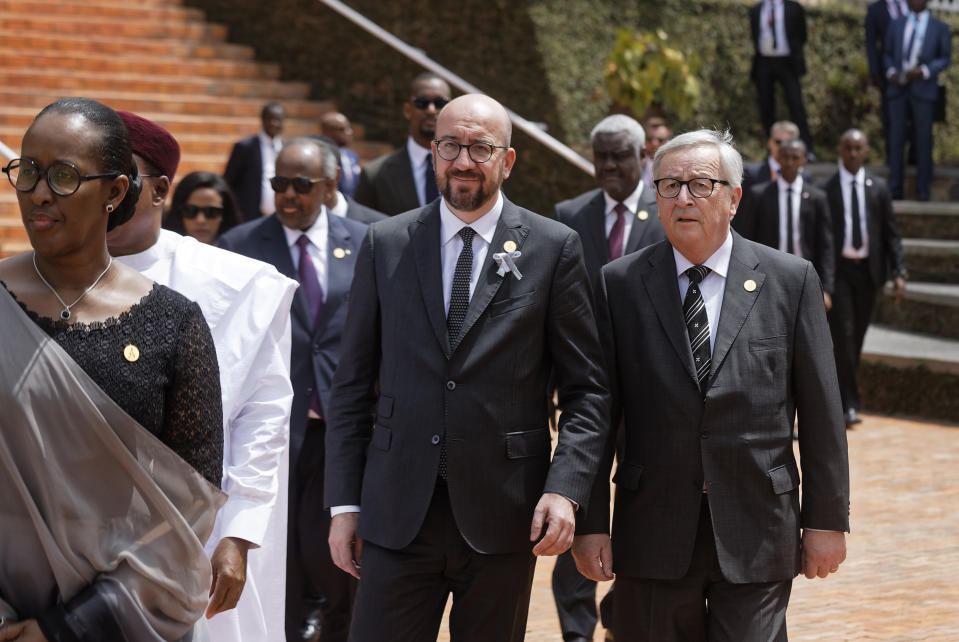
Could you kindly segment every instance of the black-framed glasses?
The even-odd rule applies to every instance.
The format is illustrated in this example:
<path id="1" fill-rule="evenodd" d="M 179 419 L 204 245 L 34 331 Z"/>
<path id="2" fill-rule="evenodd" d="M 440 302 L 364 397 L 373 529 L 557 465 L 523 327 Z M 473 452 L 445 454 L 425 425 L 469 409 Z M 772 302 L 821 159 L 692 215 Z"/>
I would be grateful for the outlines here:
<path id="1" fill-rule="evenodd" d="M 299 194 L 306 194 L 312 191 L 314 185 L 327 179 L 319 178 L 313 179 L 302 177 L 289 178 L 287 177 L 275 176 L 270 179 L 270 183 L 273 190 L 278 193 L 284 193 L 292 183 L 294 191 Z"/>
<path id="2" fill-rule="evenodd" d="M 411 99 L 410 103 L 419 110 L 426 110 L 432 104 L 438 112 L 439 111 L 450 102 L 450 99 L 444 98 L 432 98 L 420 96 Z"/>
<path id="3" fill-rule="evenodd" d="M 698 198 L 708 198 L 713 192 L 716 184 L 730 185 L 729 181 L 718 179 L 699 177 L 684 181 L 673 178 L 662 178 L 653 181 L 656 186 L 657 192 L 662 198 L 674 198 L 678 196 L 683 186 L 685 185 L 691 196 Z"/>
<path id="4" fill-rule="evenodd" d="M 45 178 L 48 186 L 53 193 L 62 197 L 68 197 L 77 192 L 83 182 L 103 178 L 115 178 L 120 176 L 121 172 L 115 172 L 87 175 L 83 175 L 74 164 L 64 161 L 56 161 L 42 171 L 34 160 L 18 158 L 10 161 L 1 171 L 6 174 L 12 186 L 20 192 L 32 192 L 38 184 L 41 178 Z"/>
<path id="5" fill-rule="evenodd" d="M 196 219 L 201 213 L 208 220 L 214 220 L 222 218 L 224 211 L 224 207 L 208 206 L 199 206 L 191 204 L 184 204 L 181 208 L 181 215 L 183 219 Z"/>
<path id="6" fill-rule="evenodd" d="M 459 156 L 462 149 L 465 148 L 471 160 L 476 163 L 484 163 L 489 161 L 496 149 L 508 149 L 508 146 L 493 145 L 488 143 L 478 142 L 467 145 L 461 144 L 453 140 L 447 139 L 433 141 L 436 146 L 437 153 L 439 157 L 447 161 L 455 161 Z"/>

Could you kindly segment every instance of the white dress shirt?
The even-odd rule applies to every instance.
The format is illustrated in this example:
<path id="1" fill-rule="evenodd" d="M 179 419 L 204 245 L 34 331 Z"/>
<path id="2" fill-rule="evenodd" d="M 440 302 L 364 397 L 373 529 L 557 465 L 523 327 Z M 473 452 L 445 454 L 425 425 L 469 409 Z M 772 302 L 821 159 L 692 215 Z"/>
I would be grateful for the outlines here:
<path id="1" fill-rule="evenodd" d="M 865 168 L 860 168 L 855 175 L 851 174 L 840 161 L 839 166 L 839 178 L 843 200 L 844 226 L 844 238 L 842 250 L 842 257 L 853 259 L 860 259 L 868 257 L 868 228 L 866 216 L 866 203 L 864 186 L 865 178 Z M 852 245 L 852 214 L 851 210 L 852 188 L 853 181 L 855 182 L 857 191 L 860 222 L 860 230 L 862 237 L 862 246 L 857 250 Z"/>
<path id="2" fill-rule="evenodd" d="M 407 142 L 407 150 L 411 164 L 416 191 L 420 206 L 426 205 L 426 182 L 425 175 L 428 158 L 432 152 L 430 148 L 425 148 L 416 143 L 412 137 L 408 137 Z"/>
<path id="3" fill-rule="evenodd" d="M 275 199 L 271 184 L 269 179 L 275 176 L 275 160 L 282 147 L 282 140 L 278 137 L 272 139 L 261 130 L 258 134 L 262 165 L 260 210 L 263 215 L 268 215 L 275 212 Z"/>
<path id="4" fill-rule="evenodd" d="M 721 246 L 702 264 L 711 270 L 700 284 L 700 291 L 704 300 L 710 331 L 709 339 L 711 355 L 713 352 L 724 295 L 725 284 L 728 272 L 733 240 L 731 234 L 727 233 L 727 237 Z M 673 251 L 677 272 L 680 300 L 684 300 L 690 281 L 684 272 L 694 265 L 673 246 Z"/>
<path id="5" fill-rule="evenodd" d="M 802 175 L 798 175 L 792 184 L 787 183 L 780 175 L 777 179 L 777 184 L 779 192 L 779 249 L 785 253 L 788 247 L 787 224 L 788 218 L 787 205 L 793 213 L 792 229 L 793 233 L 793 254 L 802 258 L 800 214 L 800 209 L 803 184 Z M 791 202 L 787 203 L 787 189 L 792 189 Z"/>
<path id="6" fill-rule="evenodd" d="M 444 309 L 448 311 L 452 292 L 452 284 L 457 262 L 464 243 L 458 233 L 463 228 L 469 226 L 476 232 L 472 242 L 473 252 L 473 262 L 469 286 L 470 298 L 473 293 L 493 238 L 494 232 L 503 208 L 503 197 L 500 191 L 494 205 L 487 213 L 472 223 L 468 224 L 459 219 L 449 208 L 444 198 L 440 203 L 441 233 L 441 257 Z"/>
<path id="7" fill-rule="evenodd" d="M 304 231 L 291 229 L 283 225 L 283 229 L 293 264 L 295 270 L 299 271 L 300 249 L 297 243 L 299 238 L 305 234 L 311 242 L 307 247 L 307 252 L 313 263 L 321 289 L 323 302 L 327 300 L 328 280 L 328 216 L 326 207 L 321 205 L 321 212 L 311 227 Z"/>
<path id="8" fill-rule="evenodd" d="M 289 374 L 291 345 L 290 308 L 297 283 L 281 275 L 273 266 L 181 236 L 163 229 L 156 244 L 144 252 L 115 259 L 197 302 L 211 331 L 217 353 L 223 404 L 224 469 L 222 487 L 230 496 L 217 515 L 215 527 L 206 547 L 210 555 L 223 537 L 238 537 L 254 544 L 249 553 L 246 584 L 236 608 L 216 615 L 208 624 L 214 642 L 286 642 L 284 633 L 289 423 L 293 392 Z"/>
<path id="9" fill-rule="evenodd" d="M 918 57 L 922 47 L 931 14 L 928 9 L 916 14 L 909 12 L 902 14 L 907 16 L 903 37 L 903 58 L 901 62 L 903 73 L 919 66 L 924 79 L 931 77 L 927 65 L 918 65 Z M 892 66 L 886 72 L 887 79 L 896 73 L 896 67 Z M 916 36 L 911 44 L 910 39 L 915 30 Z M 910 52 L 905 50 L 908 44 L 912 45 Z"/>
<path id="10" fill-rule="evenodd" d="M 783 0 L 764 0 L 760 10 L 759 27 L 760 25 L 758 48 L 760 55 L 768 57 L 784 57 L 790 55 L 790 51 L 786 34 L 784 20 L 785 9 Z M 775 20 L 771 20 L 774 11 Z"/>
<path id="11" fill-rule="evenodd" d="M 644 188 L 644 182 L 641 180 L 634 191 L 623 201 L 622 201 L 627 210 L 624 214 L 624 223 L 623 245 L 621 249 L 621 255 L 625 254 L 625 250 L 633 224 L 635 218 L 638 212 L 639 200 Z M 608 240 L 613 227 L 618 217 L 617 213 L 614 210 L 619 201 L 617 201 L 604 191 L 605 205 L 605 235 Z"/>

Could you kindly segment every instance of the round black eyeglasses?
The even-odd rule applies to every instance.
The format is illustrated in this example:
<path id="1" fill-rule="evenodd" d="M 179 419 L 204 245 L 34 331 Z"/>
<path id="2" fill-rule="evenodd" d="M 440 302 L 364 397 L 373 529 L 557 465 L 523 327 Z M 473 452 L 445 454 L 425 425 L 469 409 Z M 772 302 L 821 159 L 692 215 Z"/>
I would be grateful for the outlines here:
<path id="1" fill-rule="evenodd" d="M 120 176 L 121 172 L 113 172 L 89 175 L 82 175 L 77 167 L 71 163 L 64 161 L 58 161 L 53 163 L 44 170 L 40 170 L 39 166 L 33 161 L 29 159 L 18 158 L 10 161 L 1 171 L 6 174 L 12 186 L 20 192 L 31 192 L 36 188 L 41 178 L 45 178 L 48 186 L 53 193 L 62 197 L 68 197 L 77 192 L 83 182 L 103 178 L 115 178 Z"/>

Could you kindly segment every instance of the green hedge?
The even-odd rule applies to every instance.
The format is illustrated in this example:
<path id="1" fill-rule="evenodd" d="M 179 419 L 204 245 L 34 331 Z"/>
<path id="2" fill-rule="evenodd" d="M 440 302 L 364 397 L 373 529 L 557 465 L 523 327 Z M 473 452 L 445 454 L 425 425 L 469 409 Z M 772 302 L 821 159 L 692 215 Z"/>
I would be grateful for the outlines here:
<path id="1" fill-rule="evenodd" d="M 959 397 L 955 393 L 959 386 L 959 375 L 935 373 L 923 366 L 911 368 L 896 368 L 881 363 L 861 362 L 858 374 L 863 410 L 870 412 L 918 417 L 925 419 L 937 419 L 959 424 Z"/>
<path id="2" fill-rule="evenodd" d="M 749 74 L 752 53 L 746 3 L 729 0 L 465 0 L 455 3 L 432 0 L 350 0 L 349 5 L 531 120 L 546 123 L 551 134 L 584 152 L 591 126 L 610 111 L 602 87 L 603 65 L 618 28 L 664 29 L 679 48 L 698 51 L 702 61 L 703 103 L 695 115 L 674 128 L 679 130 L 702 126 L 731 127 L 745 155 L 758 158 L 764 154 L 765 135 L 759 124 L 755 93 Z M 310 82 L 314 98 L 335 100 L 354 121 L 364 124 L 368 138 L 400 143 L 406 135 L 400 110 L 409 80 L 420 71 L 414 64 L 314 0 L 186 0 L 189 4 L 206 10 L 210 19 L 229 25 L 232 40 L 254 46 L 260 58 L 281 64 L 284 78 Z M 874 163 L 883 157 L 877 90 L 869 85 L 864 52 L 863 9 L 832 5 L 807 7 L 809 42 L 805 49 L 810 72 L 803 79 L 805 102 L 820 159 L 832 159 L 839 134 L 849 126 L 860 126 L 871 136 Z M 516 137 L 519 163 L 506 189 L 516 201 L 546 214 L 554 202 L 590 188 L 593 180 L 521 135 Z M 959 99 L 949 98 L 949 123 L 935 126 L 937 160 L 959 160 Z M 959 64 L 945 72 L 946 85 L 959 88 Z M 949 17 L 954 32 L 959 31 L 959 20 Z M 788 116 L 780 99 L 781 117 Z"/>

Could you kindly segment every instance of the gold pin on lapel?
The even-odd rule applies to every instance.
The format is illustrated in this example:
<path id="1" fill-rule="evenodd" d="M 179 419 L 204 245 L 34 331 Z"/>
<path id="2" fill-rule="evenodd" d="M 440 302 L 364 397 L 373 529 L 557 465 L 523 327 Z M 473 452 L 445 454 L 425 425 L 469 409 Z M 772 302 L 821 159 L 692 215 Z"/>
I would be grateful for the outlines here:
<path id="1" fill-rule="evenodd" d="M 125 346 L 123 351 L 123 355 L 128 362 L 135 362 L 139 359 L 140 353 L 139 349 L 133 344 L 129 344 Z"/>
<path id="2" fill-rule="evenodd" d="M 867 178 L 865 181 L 865 185 L 868 186 L 872 186 L 873 182 L 872 180 Z"/>
<path id="3" fill-rule="evenodd" d="M 648 219 L 649 215 L 648 211 L 644 210 L 640 210 L 637 214 L 637 218 L 640 220 L 644 221 Z"/>
<path id="4" fill-rule="evenodd" d="M 344 258 L 346 256 L 346 252 L 344 249 L 340 248 L 336 248 L 333 250 L 333 254 L 335 258 L 340 259 Z"/>
<path id="5" fill-rule="evenodd" d="M 351 249 L 347 248 L 345 251 L 346 255 L 350 255 L 351 253 Z"/>
<path id="6" fill-rule="evenodd" d="M 752 292 L 756 290 L 757 285 L 755 281 L 751 279 L 747 279 L 743 285 L 744 289 L 748 292 Z"/>
<path id="7" fill-rule="evenodd" d="M 515 242 L 511 240 L 507 240 L 503 245 L 503 249 L 507 252 L 512 252 L 516 250 L 517 246 Z"/>

